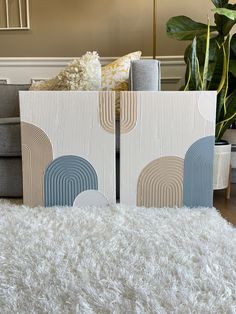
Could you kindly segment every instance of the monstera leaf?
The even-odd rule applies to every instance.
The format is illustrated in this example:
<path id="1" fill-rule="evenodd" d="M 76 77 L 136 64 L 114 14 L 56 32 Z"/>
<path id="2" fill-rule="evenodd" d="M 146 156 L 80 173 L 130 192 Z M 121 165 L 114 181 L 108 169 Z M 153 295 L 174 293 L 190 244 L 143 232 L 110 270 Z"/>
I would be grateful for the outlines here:
<path id="1" fill-rule="evenodd" d="M 224 7 L 228 2 L 228 0 L 211 0 L 214 5 L 219 8 Z"/>
<path id="2" fill-rule="evenodd" d="M 167 23 L 167 33 L 169 37 L 174 38 L 180 40 L 192 40 L 197 36 L 206 35 L 208 29 L 208 25 L 203 23 L 196 22 L 189 18 L 185 16 L 178 16 L 171 18 Z M 217 30 L 216 26 L 210 26 L 210 31 L 212 32 L 216 30 Z"/>

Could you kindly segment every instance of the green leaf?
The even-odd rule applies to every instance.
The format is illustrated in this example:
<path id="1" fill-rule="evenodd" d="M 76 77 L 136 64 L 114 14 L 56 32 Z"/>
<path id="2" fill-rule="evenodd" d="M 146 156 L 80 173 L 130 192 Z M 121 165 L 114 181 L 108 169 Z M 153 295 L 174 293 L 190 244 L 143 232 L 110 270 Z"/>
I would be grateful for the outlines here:
<path id="1" fill-rule="evenodd" d="M 200 71 L 199 63 L 196 52 L 197 42 L 196 38 L 194 38 L 194 39 L 191 46 L 189 57 L 187 61 L 187 66 L 186 70 L 185 79 L 186 83 L 184 89 L 185 91 L 190 90 L 201 90 L 202 81 Z"/>
<path id="2" fill-rule="evenodd" d="M 227 36 L 228 35 L 235 24 L 236 22 L 236 20 L 229 19 L 227 16 L 218 14 L 216 12 L 215 17 L 215 22 L 217 26 L 217 29 L 220 35 L 225 36 Z M 236 4 L 232 5 L 233 4 L 227 4 L 224 8 L 232 11 L 235 12 L 236 10 Z"/>
<path id="3" fill-rule="evenodd" d="M 219 15 L 222 15 L 230 19 L 235 21 L 236 19 L 236 11 L 234 10 L 229 9 L 225 8 L 216 8 L 211 10 Z"/>
<path id="4" fill-rule="evenodd" d="M 209 60 L 209 55 L 210 39 L 210 20 L 208 20 L 208 28 L 206 42 L 205 59 L 203 72 L 202 85 L 202 90 L 206 90 L 207 88 L 208 76 Z"/>
<path id="5" fill-rule="evenodd" d="M 208 74 L 209 88 L 207 88 L 211 90 L 210 88 L 210 84 L 213 78 L 214 73 L 216 65 L 216 62 L 209 62 L 208 69 Z M 212 89 L 214 90 L 218 89 L 216 88 L 217 89 Z"/>
<path id="6" fill-rule="evenodd" d="M 169 37 L 174 38 L 178 40 L 192 40 L 197 36 L 206 35 L 208 27 L 208 25 L 206 24 L 196 22 L 189 18 L 185 16 L 178 16 L 171 18 L 167 23 L 167 33 Z M 210 26 L 210 32 L 214 32 L 217 28 L 214 26 Z"/>
<path id="7" fill-rule="evenodd" d="M 234 34 L 231 39 L 231 53 L 233 53 L 236 59 L 236 34 Z"/>
<path id="8" fill-rule="evenodd" d="M 228 94 L 231 94 L 234 90 L 235 92 L 236 82 L 236 78 L 230 71 L 229 74 L 229 85 Z"/>
<path id="9" fill-rule="evenodd" d="M 188 89 L 191 90 L 201 90 L 202 82 L 200 71 L 199 62 L 197 55 L 197 49 L 196 51 L 197 46 L 197 42 L 196 37 L 195 37 L 192 43 L 191 49 L 191 53 L 189 61 L 190 63 L 190 69 L 191 77 L 190 81 L 188 85 Z"/>
<path id="10" fill-rule="evenodd" d="M 227 4 L 229 0 L 211 0 L 213 4 L 217 7 L 225 7 L 223 6 Z"/>
<path id="11" fill-rule="evenodd" d="M 236 60 L 230 60 L 229 65 L 229 70 L 232 75 L 236 78 Z"/>
<path id="12" fill-rule="evenodd" d="M 228 71 L 229 67 L 230 45 L 230 36 L 228 36 L 223 46 L 222 46 L 224 58 L 223 65 L 224 63 L 222 76 L 220 84 L 218 88 L 217 108 L 216 121 L 218 125 L 220 123 L 225 119 L 225 115 L 227 114 L 227 105 L 226 103 L 229 85 L 228 86 L 229 80 L 229 75 Z M 220 128 L 220 129 L 216 131 L 216 137 L 219 137 L 220 132 L 221 134 L 221 130 L 222 124 Z"/>
<path id="13" fill-rule="evenodd" d="M 228 36 L 226 43 L 222 46 L 223 56 L 223 69 L 222 74 L 221 81 L 218 87 L 217 92 L 220 93 L 228 83 L 228 76 L 229 58 L 229 50 L 228 46 L 229 42 L 229 38 Z M 224 97 L 225 99 L 227 92 L 227 91 L 226 90 Z"/>
<path id="14" fill-rule="evenodd" d="M 191 78 L 191 64 L 189 59 L 187 66 L 186 76 L 187 80 L 186 85 L 183 87 L 180 88 L 185 91 L 189 91 L 189 86 Z"/>
<path id="15" fill-rule="evenodd" d="M 197 40 L 197 54 L 199 61 L 200 66 L 204 65 L 205 60 L 206 44 L 206 37 L 198 37 Z M 216 52 L 218 48 L 216 42 L 218 39 L 218 37 L 215 37 L 210 39 L 209 52 L 209 61 L 211 62 L 215 62 L 216 60 Z M 186 48 L 185 53 L 185 61 L 187 64 L 187 61 L 189 57 L 191 49 L 191 44 Z"/>
<path id="16" fill-rule="evenodd" d="M 236 89 L 232 94 L 227 97 L 226 105 L 227 107 L 227 114 L 226 114 L 223 122 L 225 122 L 229 121 L 232 117 L 234 115 L 236 115 Z"/>
<path id="17" fill-rule="evenodd" d="M 192 44 L 193 43 L 189 44 L 185 50 L 184 59 L 184 60 L 187 65 L 191 52 L 191 48 Z"/>
<path id="18" fill-rule="evenodd" d="M 223 120 L 218 122 L 216 126 L 216 139 L 219 141 L 223 136 L 225 132 L 232 124 L 236 119 L 236 91 L 235 91 L 226 99 L 227 114 L 225 115 Z"/>
<path id="19" fill-rule="evenodd" d="M 217 29 L 219 33 L 220 36 L 224 37 L 228 35 L 235 24 L 236 21 L 229 19 L 223 15 L 215 14 L 215 24 L 217 25 Z"/>
<path id="20" fill-rule="evenodd" d="M 220 47 L 217 47 L 215 56 L 216 58 L 215 62 L 214 62 L 210 64 L 211 76 L 209 86 L 209 90 L 218 90 L 222 79 L 223 70 L 224 62 L 224 57 L 223 50 L 222 46 L 218 46 Z"/>
<path id="21" fill-rule="evenodd" d="M 187 85 L 188 86 L 188 90 L 197 90 L 198 88 L 198 80 L 197 71 L 198 73 L 197 67 L 197 63 L 196 46 L 196 37 L 195 37 L 192 43 L 191 47 L 191 51 L 189 61 L 189 76 L 190 74 Z"/>

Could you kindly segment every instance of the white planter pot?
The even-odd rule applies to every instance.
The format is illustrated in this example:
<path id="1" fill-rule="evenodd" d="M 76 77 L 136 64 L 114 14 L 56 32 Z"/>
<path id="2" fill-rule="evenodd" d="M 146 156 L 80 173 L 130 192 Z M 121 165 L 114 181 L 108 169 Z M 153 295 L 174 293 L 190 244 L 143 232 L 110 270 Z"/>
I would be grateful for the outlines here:
<path id="1" fill-rule="evenodd" d="M 231 167 L 232 165 L 231 181 L 232 183 L 236 183 L 236 129 L 229 129 L 225 132 L 224 137 L 224 139 L 228 141 L 228 142 L 232 144 L 231 155 Z"/>
<path id="2" fill-rule="evenodd" d="M 228 187 L 229 183 L 229 179 L 231 164 L 231 144 L 226 144 L 228 145 L 215 145 L 214 166 L 214 190 L 222 189 L 226 189 Z"/>

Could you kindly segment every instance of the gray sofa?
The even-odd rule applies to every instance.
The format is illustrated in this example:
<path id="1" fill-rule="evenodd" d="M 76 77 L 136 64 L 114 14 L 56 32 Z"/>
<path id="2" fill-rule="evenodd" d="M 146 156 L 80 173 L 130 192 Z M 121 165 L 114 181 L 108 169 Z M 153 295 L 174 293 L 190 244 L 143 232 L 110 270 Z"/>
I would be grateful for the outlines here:
<path id="1" fill-rule="evenodd" d="M 19 98 L 18 94 L 19 90 L 29 90 L 29 85 L 4 85 L 0 85 L 0 197 L 22 197 L 22 169 L 21 150 L 20 129 L 19 106 Z"/>
<path id="2" fill-rule="evenodd" d="M 0 197 L 22 197 L 22 170 L 21 147 L 19 101 L 19 91 L 28 90 L 30 85 L 0 85 Z M 130 90 L 152 90 L 156 91 L 160 89 L 159 63 L 155 60 L 147 60 L 143 61 L 135 61 L 131 63 L 130 78 Z M 117 129 L 116 153 L 117 167 L 116 165 L 117 173 L 117 197 L 119 200 L 119 151 L 120 149 L 119 124 L 118 122 Z"/>

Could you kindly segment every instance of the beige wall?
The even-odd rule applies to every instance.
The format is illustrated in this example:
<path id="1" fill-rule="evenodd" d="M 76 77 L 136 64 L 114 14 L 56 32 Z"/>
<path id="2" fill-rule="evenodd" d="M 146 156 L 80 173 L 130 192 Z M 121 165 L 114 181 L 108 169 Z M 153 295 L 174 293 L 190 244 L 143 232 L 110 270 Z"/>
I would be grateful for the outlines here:
<path id="1" fill-rule="evenodd" d="M 118 56 L 134 50 L 142 50 L 144 55 L 152 55 L 152 4 L 153 0 L 30 0 L 31 31 L 0 31 L 0 57 L 64 57 L 79 56 L 87 50 L 97 50 L 101 56 Z M 184 48 L 186 44 L 168 38 L 165 32 L 165 25 L 169 17 L 176 15 L 188 15 L 201 21 L 205 22 L 212 6 L 210 0 L 158 0 L 158 35 L 157 39 L 158 45 L 157 55 L 183 55 Z"/>

